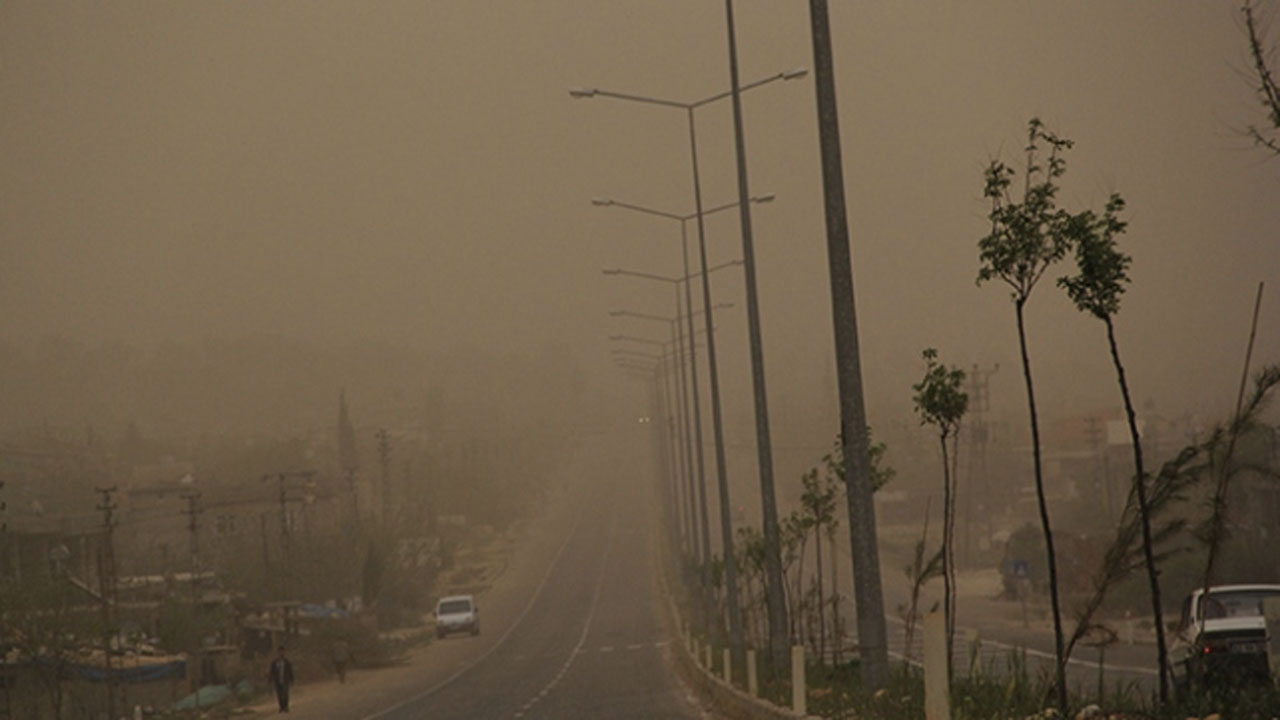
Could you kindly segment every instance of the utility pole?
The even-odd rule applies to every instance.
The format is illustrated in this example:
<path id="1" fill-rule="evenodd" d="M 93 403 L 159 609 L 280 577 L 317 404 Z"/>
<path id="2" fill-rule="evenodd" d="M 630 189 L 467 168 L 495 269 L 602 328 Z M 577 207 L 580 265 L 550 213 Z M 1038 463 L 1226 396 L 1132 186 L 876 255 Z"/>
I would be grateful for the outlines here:
<path id="1" fill-rule="evenodd" d="M 102 601 L 102 610 L 104 629 L 104 669 L 108 677 L 108 716 L 112 718 L 116 717 L 116 695 L 118 688 L 118 681 L 113 670 L 111 641 L 115 631 L 115 608 L 117 600 L 117 587 L 116 568 L 114 558 L 114 529 L 118 524 L 114 517 L 114 512 L 118 507 L 111 496 L 117 491 L 116 485 L 108 487 L 96 487 L 95 491 L 102 496 L 96 508 L 103 513 L 104 541 L 99 550 L 99 588 Z"/>
<path id="2" fill-rule="evenodd" d="M 292 576 L 291 547 L 291 529 L 289 519 L 288 507 L 289 503 L 301 502 L 302 498 L 289 497 L 287 481 L 296 477 L 308 482 L 317 474 L 311 470 L 287 471 L 272 474 L 263 474 L 262 481 L 269 481 L 274 478 L 277 482 L 278 491 L 277 495 L 279 507 L 279 529 L 281 545 L 281 558 L 283 565 L 282 577 L 283 581 L 282 593 L 286 595 L 291 588 L 288 580 Z M 264 524 L 264 555 L 266 546 L 265 529 Z"/>
<path id="3" fill-rule="evenodd" d="M 188 516 L 189 545 L 190 559 L 190 576 L 191 610 L 193 617 L 200 613 L 200 597 L 198 575 L 199 562 L 198 557 L 198 539 L 200 506 L 199 501 L 201 494 L 198 490 L 184 492 L 181 496 L 187 503 L 187 509 L 181 512 Z M 202 644 L 201 639 L 197 639 L 194 655 L 197 663 L 197 667 L 202 669 L 197 671 L 196 695 L 197 710 L 200 709 L 199 689 L 203 686 L 204 681 L 202 660 L 200 653 Z"/>
<path id="4" fill-rule="evenodd" d="M 184 493 L 180 496 L 187 502 L 187 509 L 181 512 L 188 517 L 189 546 L 190 562 L 190 578 L 193 609 L 197 606 L 199 601 L 198 582 L 197 578 L 200 564 L 199 559 L 199 517 L 202 510 L 199 502 L 202 494 L 198 491 L 193 490 Z"/>
<path id="5" fill-rule="evenodd" d="M 878 551 L 873 494 L 871 485 L 868 430 L 865 414 L 850 251 L 827 0 L 810 0 L 815 83 L 822 166 L 826 228 L 841 416 L 841 442 L 844 455 L 858 635 L 863 686 L 872 691 L 884 688 L 888 679 L 887 632 Z"/>
<path id="6" fill-rule="evenodd" d="M 390 476 L 390 457 L 391 449 L 389 435 L 385 428 L 380 428 L 376 434 L 380 464 L 381 476 L 382 524 L 386 527 L 392 524 L 393 507 L 391 495 Z"/>

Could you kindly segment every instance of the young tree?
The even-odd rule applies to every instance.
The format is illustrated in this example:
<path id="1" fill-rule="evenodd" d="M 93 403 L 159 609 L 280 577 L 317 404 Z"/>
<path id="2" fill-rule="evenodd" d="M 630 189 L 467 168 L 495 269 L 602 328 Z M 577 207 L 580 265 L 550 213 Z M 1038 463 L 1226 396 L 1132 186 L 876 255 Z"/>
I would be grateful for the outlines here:
<path id="1" fill-rule="evenodd" d="M 1150 511 L 1147 495 L 1147 475 L 1144 465 L 1142 444 L 1133 403 L 1118 349 L 1113 318 L 1119 310 L 1121 297 L 1129 280 L 1127 271 L 1132 259 L 1117 248 L 1116 238 L 1127 229 L 1119 215 L 1126 205 L 1118 194 L 1113 194 L 1108 201 L 1101 219 L 1090 212 L 1080 217 L 1075 246 L 1077 274 L 1059 279 L 1058 284 L 1064 288 L 1077 308 L 1103 321 L 1106 328 L 1109 347 L 1125 409 L 1130 434 L 1135 470 L 1132 483 L 1132 493 L 1137 502 L 1137 519 L 1141 528 L 1142 547 L 1150 591 L 1159 675 L 1159 696 L 1162 703 L 1169 700 L 1168 660 L 1159 581 L 1153 544 Z"/>
<path id="2" fill-rule="evenodd" d="M 1268 48 L 1263 37 L 1264 33 L 1257 12 L 1257 3 L 1253 0 L 1246 0 L 1242 6 L 1249 47 L 1250 61 L 1254 64 L 1255 89 L 1267 115 L 1267 120 L 1270 127 L 1261 129 L 1253 125 L 1249 126 L 1248 133 L 1257 144 L 1280 157 L 1280 87 L 1268 59 L 1274 48 Z"/>
<path id="3" fill-rule="evenodd" d="M 1258 429 L 1258 417 L 1269 401 L 1269 395 L 1273 388 L 1280 384 L 1280 365 L 1270 365 L 1263 368 L 1255 377 L 1253 392 L 1246 398 L 1243 377 L 1236 411 L 1229 424 L 1216 428 L 1207 442 L 1212 449 L 1208 461 L 1214 477 L 1214 487 L 1208 500 L 1209 515 L 1197 529 L 1197 534 L 1206 546 L 1206 562 L 1201 585 L 1206 594 L 1214 581 L 1217 556 L 1229 533 L 1227 504 L 1231 482 L 1236 475 L 1246 471 L 1269 470 L 1255 467 L 1247 462 L 1241 462 L 1234 456 L 1239 439 Z"/>
<path id="4" fill-rule="evenodd" d="M 927 366 L 921 381 L 913 386 L 915 410 L 921 417 L 921 423 L 934 426 L 938 433 L 942 455 L 944 487 L 942 558 L 944 585 L 944 620 L 946 635 L 948 683 L 951 679 L 955 624 L 954 512 L 956 495 L 952 477 L 948 441 L 957 444 L 960 421 L 968 408 L 968 395 L 962 389 L 965 379 L 964 371 L 954 367 L 949 368 L 937 362 L 937 349 L 927 348 L 922 354 Z"/>
<path id="5" fill-rule="evenodd" d="M 762 532 L 751 526 L 744 526 L 737 529 L 738 539 L 735 560 L 741 565 L 743 581 L 741 591 L 745 597 L 742 605 L 746 611 L 744 618 L 744 626 L 752 636 L 754 648 L 767 646 L 768 639 L 765 612 L 756 612 L 765 603 L 765 573 L 766 554 Z"/>
<path id="6" fill-rule="evenodd" d="M 911 654 L 915 630 L 919 617 L 919 603 L 923 588 L 930 580 L 943 574 L 943 551 L 941 547 L 932 555 L 926 558 L 926 547 L 928 542 L 929 512 L 930 500 L 927 498 L 921 538 L 915 544 L 912 563 L 904 567 L 904 572 L 910 584 L 909 602 L 898 607 L 904 623 L 904 660 L 908 662 Z"/>
<path id="7" fill-rule="evenodd" d="M 816 588 L 816 604 L 818 611 L 818 649 L 819 657 L 825 657 L 826 639 L 826 620 L 823 570 L 822 541 L 824 532 L 829 539 L 833 538 L 838 488 L 835 478 L 828 472 L 820 478 L 816 467 L 802 477 L 803 487 L 801 501 L 807 520 L 813 530 L 815 546 Z"/>
<path id="8" fill-rule="evenodd" d="M 784 580 L 794 567 L 793 585 L 784 584 L 787 596 L 788 614 L 792 645 L 802 641 L 803 637 L 801 630 L 805 605 L 803 588 L 805 558 L 809 534 L 813 526 L 806 513 L 799 509 L 793 509 L 780 523 L 780 535 Z M 812 470 L 805 477 L 817 472 Z"/>
<path id="9" fill-rule="evenodd" d="M 1012 188 L 1015 171 L 1000 161 L 992 161 L 985 172 L 984 196 L 991 202 L 989 234 L 979 240 L 980 269 L 977 280 L 979 284 L 997 279 L 1010 287 L 1015 309 L 1022 367 L 1027 394 L 1032 442 L 1034 478 L 1041 526 L 1045 538 L 1051 607 L 1055 635 L 1056 685 L 1059 709 L 1065 714 L 1067 703 L 1062 622 L 1053 538 L 1044 489 L 1038 421 L 1024 319 L 1024 310 L 1034 288 L 1051 266 L 1063 258 L 1072 246 L 1072 236 L 1078 224 L 1077 218 L 1057 206 L 1058 179 L 1067 171 L 1063 154 L 1073 143 L 1047 130 L 1038 118 L 1029 121 L 1025 174 L 1020 199 L 1015 198 Z M 1040 154 L 1047 150 L 1046 165 L 1040 165 Z"/>

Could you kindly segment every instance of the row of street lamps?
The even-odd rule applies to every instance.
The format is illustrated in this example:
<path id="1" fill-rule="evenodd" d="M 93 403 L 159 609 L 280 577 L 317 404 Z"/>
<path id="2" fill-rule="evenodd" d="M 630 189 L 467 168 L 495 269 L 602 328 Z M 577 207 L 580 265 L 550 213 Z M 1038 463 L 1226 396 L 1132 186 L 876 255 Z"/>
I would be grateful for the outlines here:
<path id="1" fill-rule="evenodd" d="M 767 410 L 763 402 L 763 370 L 750 231 L 749 204 L 773 201 L 773 195 L 750 197 L 745 192 L 745 172 L 741 156 L 739 162 L 740 201 L 704 210 L 702 201 L 694 110 L 718 100 L 733 98 L 739 140 L 736 149 L 742 154 L 739 93 L 778 81 L 804 77 L 808 71 L 794 68 L 690 103 L 591 88 L 571 88 L 570 95 L 576 98 L 604 97 L 685 110 L 688 125 L 695 211 L 687 216 L 605 198 L 592 199 L 594 205 L 627 209 L 680 222 L 684 277 L 670 278 L 627 270 L 605 270 L 607 274 L 643 277 L 671 282 L 677 291 L 677 317 L 670 320 L 679 321 L 679 286 L 683 281 L 687 337 L 694 338 L 692 291 L 690 285 L 687 221 L 696 221 L 709 383 L 720 508 L 721 529 L 731 657 L 734 668 L 742 668 L 745 657 L 735 564 L 733 560 L 733 538 L 726 464 L 710 280 L 711 271 L 707 258 L 704 215 L 737 207 L 741 211 L 745 261 L 734 261 L 746 268 L 748 318 L 751 331 L 751 355 L 757 414 L 758 442 L 768 446 Z M 701 550 L 690 554 L 700 560 L 704 618 L 713 619 L 714 599 L 711 588 L 710 535 L 702 443 L 700 395 L 696 381 L 697 351 L 690 345 L 689 360 L 693 416 L 690 422 L 686 417 L 685 428 L 692 426 L 693 434 L 685 433 L 685 461 L 694 465 L 688 477 L 696 476 L 697 510 L 694 526 L 699 536 L 690 542 Z M 785 609 L 781 607 L 781 573 L 771 568 L 768 574 L 771 648 L 776 662 L 786 646 L 776 640 L 785 630 Z M 772 481 L 772 460 L 760 464 L 765 542 L 776 552 L 778 533 Z M 684 358 L 680 333 L 676 335 L 678 358 Z M 772 457 L 768 447 L 760 447 L 762 461 Z M 733 79 L 736 86 L 736 65 Z M 693 452 L 686 452 L 691 443 Z"/>

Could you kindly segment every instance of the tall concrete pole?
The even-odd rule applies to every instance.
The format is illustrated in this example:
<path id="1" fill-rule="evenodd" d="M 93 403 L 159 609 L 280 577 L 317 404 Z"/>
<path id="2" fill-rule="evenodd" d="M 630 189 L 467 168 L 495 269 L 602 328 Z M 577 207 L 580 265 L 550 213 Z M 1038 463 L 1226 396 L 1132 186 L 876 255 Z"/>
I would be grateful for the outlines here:
<path id="1" fill-rule="evenodd" d="M 700 538 L 700 558 L 704 621 L 709 624 L 713 618 L 711 602 L 711 573 L 709 527 L 706 493 L 705 468 L 703 453 L 700 402 L 697 381 L 696 348 L 691 289 L 689 285 L 689 263 L 687 233 L 682 221 L 682 253 L 684 261 L 684 279 L 687 325 L 688 329 L 693 416 L 694 439 L 696 466 L 696 487 L 698 502 L 697 516 Z"/>
<path id="2" fill-rule="evenodd" d="M 887 635 L 870 471 L 867 425 L 864 404 L 849 242 L 827 0 L 810 0 L 814 69 L 823 178 L 827 240 L 836 352 L 837 382 L 840 397 L 841 439 L 844 461 L 862 682 L 871 691 L 885 687 L 888 677 Z"/>
<path id="3" fill-rule="evenodd" d="M 779 529 L 777 515 L 770 430 L 757 290 L 741 102 L 737 60 L 737 52 L 732 0 L 726 0 L 732 100 L 742 241 L 756 426 L 759 477 L 761 491 L 762 521 L 766 555 L 766 600 L 769 622 L 769 642 L 773 668 L 786 667 L 788 648 L 786 607 L 784 602 Z"/>

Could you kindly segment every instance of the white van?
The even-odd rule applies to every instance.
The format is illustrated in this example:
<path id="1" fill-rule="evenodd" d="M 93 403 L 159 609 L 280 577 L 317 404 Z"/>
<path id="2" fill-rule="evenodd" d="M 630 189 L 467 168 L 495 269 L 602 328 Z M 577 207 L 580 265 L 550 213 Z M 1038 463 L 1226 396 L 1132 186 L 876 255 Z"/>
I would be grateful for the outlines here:
<path id="1" fill-rule="evenodd" d="M 474 636 L 479 634 L 478 608 L 475 603 L 472 595 L 457 595 L 441 598 L 438 602 L 435 610 L 437 638 L 442 638 L 453 632 L 467 632 Z"/>

